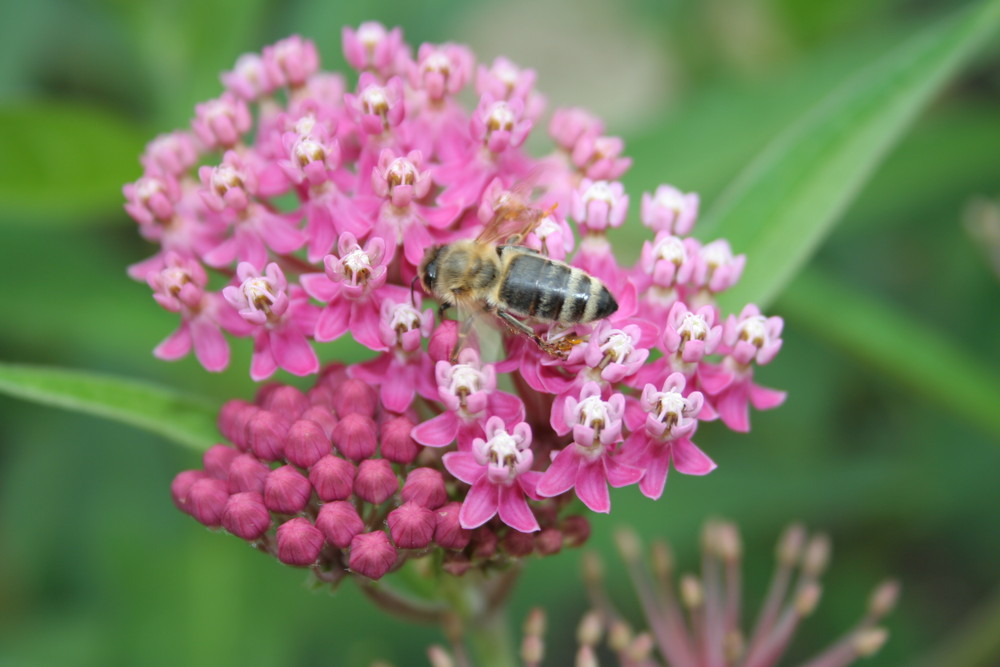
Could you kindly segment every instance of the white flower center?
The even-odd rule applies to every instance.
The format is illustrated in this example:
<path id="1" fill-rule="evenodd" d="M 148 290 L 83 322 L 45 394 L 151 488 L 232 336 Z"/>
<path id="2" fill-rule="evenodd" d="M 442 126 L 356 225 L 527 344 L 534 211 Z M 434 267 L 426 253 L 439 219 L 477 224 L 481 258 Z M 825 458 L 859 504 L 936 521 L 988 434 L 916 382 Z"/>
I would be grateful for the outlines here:
<path id="1" fill-rule="evenodd" d="M 243 187 L 243 174 L 229 164 L 223 164 L 218 166 L 213 170 L 211 182 L 214 190 L 221 196 L 231 189 Z"/>
<path id="2" fill-rule="evenodd" d="M 386 32 L 383 26 L 373 23 L 365 23 L 360 26 L 357 33 L 357 37 L 371 56 L 376 46 L 386 37 Z"/>
<path id="3" fill-rule="evenodd" d="M 497 465 L 502 465 L 511 469 L 517 461 L 520 453 L 517 442 L 512 435 L 504 431 L 499 431 L 491 438 L 487 444 L 490 459 Z"/>
<path id="4" fill-rule="evenodd" d="M 297 161 L 300 166 L 305 166 L 311 162 L 316 161 L 322 162 L 326 156 L 326 150 L 322 144 L 312 139 L 300 139 L 296 144 L 294 150 L 294 154 Z"/>
<path id="5" fill-rule="evenodd" d="M 243 284 L 242 288 L 249 305 L 256 310 L 268 312 L 275 299 L 272 286 L 265 277 L 255 277 L 247 279 Z"/>
<path id="6" fill-rule="evenodd" d="M 656 193 L 655 200 L 656 204 L 660 207 L 671 210 L 679 214 L 685 210 L 686 206 L 685 199 L 679 191 L 671 190 L 662 190 Z"/>
<path id="7" fill-rule="evenodd" d="M 408 304 L 397 304 L 393 309 L 390 322 L 391 330 L 401 333 L 419 328 L 421 324 L 420 313 L 414 308 Z"/>
<path id="8" fill-rule="evenodd" d="M 396 158 L 389 166 L 387 170 L 386 177 L 388 184 L 392 186 L 403 184 L 408 185 L 413 185 L 416 181 L 418 177 L 418 171 L 415 165 L 407 158 Z"/>
<path id="9" fill-rule="evenodd" d="M 655 412 L 657 420 L 667 425 L 668 430 L 679 422 L 687 405 L 686 399 L 678 392 L 659 392 Z"/>
<path id="10" fill-rule="evenodd" d="M 317 120 L 312 114 L 309 114 L 296 121 L 294 128 L 295 133 L 302 137 L 306 137 L 310 135 L 315 127 Z"/>
<path id="11" fill-rule="evenodd" d="M 585 205 L 593 201 L 598 201 L 606 203 L 610 208 L 614 204 L 616 199 L 610 185 L 607 181 L 597 181 L 589 186 L 583 197 Z"/>
<path id="12" fill-rule="evenodd" d="M 351 279 L 355 279 L 360 282 L 366 280 L 371 274 L 372 263 L 370 256 L 360 248 L 356 247 L 345 255 L 341 260 L 346 276 Z"/>
<path id="13" fill-rule="evenodd" d="M 740 324 L 739 333 L 740 339 L 750 341 L 756 348 L 761 348 L 765 343 L 768 337 L 766 326 L 766 319 L 759 315 L 750 317 Z"/>
<path id="14" fill-rule="evenodd" d="M 137 185 L 137 193 L 139 200 L 147 202 L 155 195 L 166 191 L 165 185 L 158 179 L 152 178 L 142 178 Z"/>
<path id="15" fill-rule="evenodd" d="M 493 131 L 501 130 L 512 131 L 516 118 L 514 114 L 505 102 L 498 102 L 493 107 L 490 112 L 487 123 L 490 130 Z"/>
<path id="16" fill-rule="evenodd" d="M 467 395 L 480 390 L 481 386 L 481 372 L 473 366 L 466 364 L 461 364 L 453 367 L 449 386 L 449 392 L 457 396 Z"/>
<path id="17" fill-rule="evenodd" d="M 362 94 L 361 99 L 363 112 L 379 115 L 384 115 L 388 112 L 389 104 L 385 89 L 379 86 L 369 86 Z"/>
<path id="18" fill-rule="evenodd" d="M 424 72 L 436 72 L 444 74 L 446 77 L 450 72 L 452 63 L 446 54 L 439 51 L 432 53 L 424 62 L 423 67 Z"/>
<path id="19" fill-rule="evenodd" d="M 680 325 L 677 329 L 678 334 L 680 334 L 682 340 L 706 340 L 710 329 L 702 316 L 697 314 L 688 312 L 684 316 Z"/>
<path id="20" fill-rule="evenodd" d="M 621 362 L 629 356 L 635 349 L 632 339 L 629 335 L 620 330 L 612 330 L 600 347 L 600 348 L 611 361 Z"/>
<path id="21" fill-rule="evenodd" d="M 610 422 L 609 406 L 605 401 L 601 400 L 599 396 L 591 396 L 582 400 L 577 407 L 579 424 L 586 426 L 598 431 L 608 426 Z"/>
<path id="22" fill-rule="evenodd" d="M 669 261 L 679 266 L 685 263 L 688 259 L 686 250 L 681 239 L 674 236 L 668 236 L 660 241 L 654 248 L 654 255 L 656 259 Z"/>
<path id="23" fill-rule="evenodd" d="M 726 244 L 713 242 L 703 247 L 701 251 L 701 256 L 709 267 L 713 269 L 730 264 L 733 259 L 732 253 Z"/>

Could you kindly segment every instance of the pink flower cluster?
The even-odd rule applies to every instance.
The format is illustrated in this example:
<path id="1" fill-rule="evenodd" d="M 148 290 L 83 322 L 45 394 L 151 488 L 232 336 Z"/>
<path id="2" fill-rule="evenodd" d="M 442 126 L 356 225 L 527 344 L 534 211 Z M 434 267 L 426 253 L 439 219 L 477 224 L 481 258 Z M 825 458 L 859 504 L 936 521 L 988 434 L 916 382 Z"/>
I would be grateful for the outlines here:
<path id="1" fill-rule="evenodd" d="M 458 503 L 456 531 L 486 528 L 498 535 L 562 530 L 557 511 L 575 494 L 593 512 L 610 511 L 609 486 L 637 485 L 650 499 L 661 496 L 669 467 L 693 476 L 707 474 L 716 464 L 692 441 L 700 421 L 719 419 L 735 431 L 749 430 L 749 406 L 764 410 L 781 404 L 785 394 L 755 384 L 754 368 L 772 361 L 781 346 L 782 321 L 748 305 L 737 315 L 720 313 L 714 297 L 738 281 L 745 262 L 723 239 L 704 244 L 689 236 L 698 215 L 699 197 L 666 185 L 642 196 L 638 219 L 652 232 L 635 266 L 620 265 L 606 232 L 627 222 L 630 201 L 620 180 L 631 164 L 620 138 L 606 135 L 602 121 L 582 109 L 555 109 L 547 125 L 554 149 L 542 158 L 529 156 L 523 144 L 544 113 L 544 98 L 534 89 L 535 73 L 501 58 L 478 66 L 469 48 L 455 44 L 423 44 L 414 55 L 398 29 L 369 22 L 343 32 L 344 57 L 360 74 L 355 81 L 320 70 L 315 45 L 297 35 L 238 59 L 219 98 L 197 105 L 190 129 L 155 138 L 142 157 L 144 175 L 124 188 L 127 210 L 159 251 L 129 271 L 149 284 L 158 303 L 180 316 L 180 327 L 154 350 L 164 360 L 194 354 L 206 369 L 219 372 L 229 364 L 228 337 L 253 338 L 252 379 L 266 380 L 279 368 L 299 376 L 320 373 L 317 345 L 347 335 L 378 356 L 343 369 L 325 372 L 306 400 L 289 387 L 263 391 L 255 406 L 229 403 L 219 423 L 237 449 L 213 448 L 201 473 L 183 473 L 174 487 L 178 504 L 203 522 L 270 546 L 282 561 L 299 564 L 337 560 L 371 576 L 383 573 L 355 553 L 376 553 L 387 564 L 397 549 L 427 549 L 446 504 Z M 528 191 L 536 195 L 527 204 L 540 221 L 522 243 L 552 260 L 565 261 L 604 281 L 618 303 L 617 313 L 593 325 L 532 324 L 539 338 L 566 351 L 565 359 L 549 355 L 525 336 L 506 334 L 504 360 L 483 359 L 475 345 L 460 346 L 457 322 L 436 319 L 412 285 L 428 248 L 474 237 Z M 441 492 L 438 505 L 412 503 L 404 490 L 416 472 Z M 469 113 L 457 95 L 471 87 L 479 102 Z M 347 386 L 358 405 L 340 398 Z M 405 440 L 408 454 L 389 453 Z"/>

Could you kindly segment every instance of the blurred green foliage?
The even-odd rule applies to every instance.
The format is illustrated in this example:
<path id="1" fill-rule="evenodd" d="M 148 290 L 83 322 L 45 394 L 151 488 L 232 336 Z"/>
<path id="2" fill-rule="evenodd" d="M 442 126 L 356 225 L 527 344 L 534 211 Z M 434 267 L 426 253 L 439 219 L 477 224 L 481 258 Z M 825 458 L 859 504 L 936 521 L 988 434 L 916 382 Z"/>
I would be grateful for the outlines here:
<path id="1" fill-rule="evenodd" d="M 149 352 L 176 324 L 123 269 L 151 252 L 121 209 L 120 184 L 138 177 L 143 142 L 190 120 L 194 103 L 218 94 L 218 74 L 240 55 L 296 31 L 317 41 L 326 68 L 341 69 L 340 28 L 372 18 L 403 27 L 410 41 L 468 41 L 484 61 L 498 42 L 513 59 L 539 45 L 570 58 L 521 62 L 538 68 L 540 90 L 567 79 L 581 82 L 566 103 L 607 108 L 609 131 L 622 133 L 636 164 L 625 180 L 634 200 L 663 181 L 700 193 L 707 210 L 774 137 L 808 114 L 835 88 L 904 42 L 952 16 L 957 2 L 755 0 L 503 3 L 436 0 L 422 3 L 204 2 L 132 3 L 112 0 L 44 1 L 0 6 L 0 245 L 9 274 L 1 360 L 80 368 L 139 379 L 218 399 L 251 395 L 247 346 L 237 346 L 229 373 L 208 375 L 189 359 L 172 365 L 155 361 Z M 785 407 L 755 416 L 752 434 L 736 436 L 711 423 L 697 437 L 721 468 L 704 479 L 671 476 L 664 498 L 654 506 L 631 488 L 614 494 L 614 515 L 595 518 L 592 547 L 607 555 L 612 589 L 629 614 L 637 609 L 609 543 L 614 526 L 623 522 L 675 544 L 682 568 L 696 568 L 697 527 L 709 515 L 724 515 L 740 522 L 746 543 L 748 600 L 758 599 L 766 584 L 773 542 L 786 522 L 797 518 L 833 534 L 835 556 L 822 606 L 800 631 L 794 654 L 803 656 L 828 642 L 860 615 L 867 591 L 886 574 L 903 579 L 903 603 L 889 620 L 890 643 L 871 664 L 988 665 L 1000 661 L 996 510 L 1000 505 L 997 394 L 1000 389 L 1000 287 L 985 254 L 963 227 L 963 212 L 971 196 L 1000 196 L 1000 49 L 995 39 L 934 102 L 869 180 L 799 280 L 768 309 L 786 318 L 785 349 L 760 379 L 790 392 Z M 422 650 L 440 636 L 381 616 L 348 585 L 334 596 L 305 590 L 302 572 L 275 564 L 237 541 L 202 530 L 170 504 L 168 486 L 176 471 L 197 465 L 197 454 L 132 428 L 0 397 L 0 665 L 366 664 L 380 657 L 400 666 L 424 664 Z M 532 562 L 513 600 L 513 619 L 543 601 L 550 615 L 550 652 L 567 651 L 584 597 L 575 569 L 578 553 Z M 630 88 L 624 72 L 600 65 L 626 63 L 655 61 L 661 79 Z M 832 219 L 840 202 L 804 195 L 797 215 Z M 871 126 L 872 143 L 906 129 L 902 115 Z M 355 352 L 343 345 L 328 347 L 328 359 Z M 592 33 L 571 12 L 596 18 Z M 638 237 L 626 231 L 621 239 L 634 249 Z M 862 121 L 844 116 L 845 134 Z"/>

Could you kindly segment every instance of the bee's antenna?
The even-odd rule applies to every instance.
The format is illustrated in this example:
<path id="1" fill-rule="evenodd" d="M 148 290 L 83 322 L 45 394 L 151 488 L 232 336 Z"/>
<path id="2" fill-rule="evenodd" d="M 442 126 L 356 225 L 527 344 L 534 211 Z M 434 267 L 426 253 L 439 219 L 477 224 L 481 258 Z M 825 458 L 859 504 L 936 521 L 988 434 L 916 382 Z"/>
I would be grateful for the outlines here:
<path id="1" fill-rule="evenodd" d="M 419 278 L 419 276 L 415 276 L 411 282 L 410 296 L 411 300 L 411 306 L 416 310 L 415 298 L 414 293 L 415 285 Z"/>

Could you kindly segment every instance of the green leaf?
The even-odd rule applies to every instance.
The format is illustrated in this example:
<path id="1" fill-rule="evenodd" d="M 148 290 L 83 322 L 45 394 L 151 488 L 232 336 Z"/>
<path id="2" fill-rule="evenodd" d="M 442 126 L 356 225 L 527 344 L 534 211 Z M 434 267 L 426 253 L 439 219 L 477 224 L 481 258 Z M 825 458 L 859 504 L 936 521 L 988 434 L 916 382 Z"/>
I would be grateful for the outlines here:
<path id="1" fill-rule="evenodd" d="M 95 108 L 43 102 L 36 102 L 0 107 L 0 143 L 4 148 L 0 153 L 0 217 L 38 219 L 72 222 L 91 221 L 95 215 L 121 208 L 123 201 L 121 190 L 123 183 L 137 179 L 142 174 L 138 159 L 144 145 L 143 132 L 121 117 Z"/>
<path id="2" fill-rule="evenodd" d="M 219 437 L 215 423 L 218 406 L 207 399 L 182 395 L 167 389 L 143 382 L 70 370 L 0 362 L 0 392 L 23 399 L 107 418 L 142 428 L 184 445 L 203 450 L 212 445 Z"/>
<path id="3" fill-rule="evenodd" d="M 723 309 L 736 309 L 750 300 L 766 307 L 801 268 L 906 128 L 976 48 L 1000 26 L 1000 0 L 990 0 L 948 19 L 936 22 L 837 88 L 818 106 L 772 142 L 736 180 L 710 210 L 702 226 L 705 233 L 728 239 L 736 252 L 748 254 L 747 267 L 740 282 L 721 298 Z"/>
<path id="4" fill-rule="evenodd" d="M 843 286 L 814 268 L 801 273 L 782 295 L 778 307 L 793 326 L 802 326 L 850 353 L 876 372 L 892 378 L 927 399 L 933 407 L 946 409 L 969 420 L 989 433 L 1000 437 L 1000 385 L 997 381 L 1000 371 L 983 367 L 982 363 L 923 324 L 915 321 L 883 302 Z"/>

